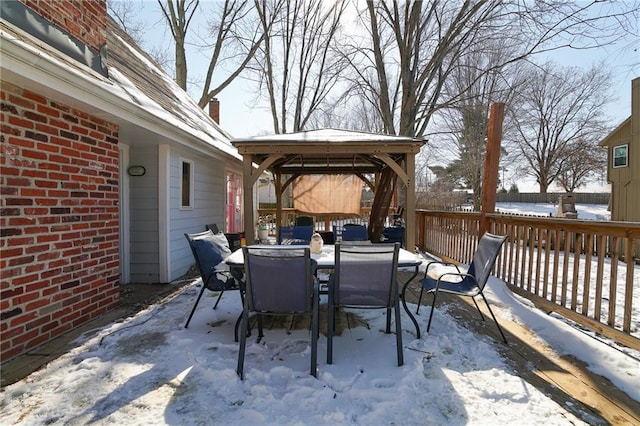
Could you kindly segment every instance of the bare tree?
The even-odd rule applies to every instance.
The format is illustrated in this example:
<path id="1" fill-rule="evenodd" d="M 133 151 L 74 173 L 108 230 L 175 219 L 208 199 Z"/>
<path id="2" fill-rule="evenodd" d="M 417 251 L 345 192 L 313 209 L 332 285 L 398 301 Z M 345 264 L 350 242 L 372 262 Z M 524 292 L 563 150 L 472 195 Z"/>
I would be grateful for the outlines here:
<path id="1" fill-rule="evenodd" d="M 166 0 L 166 4 L 161 0 L 157 0 L 168 24 L 174 41 L 175 53 L 175 81 L 182 89 L 187 90 L 187 75 L 188 75 L 185 45 L 187 33 L 192 19 L 199 5 L 199 0 L 178 0 L 175 4 L 173 0 Z"/>
<path id="2" fill-rule="evenodd" d="M 107 3 L 107 9 L 109 14 L 118 24 L 133 40 L 141 46 L 143 43 L 144 32 L 146 28 L 145 23 L 139 19 L 139 11 L 133 2 L 128 1 L 108 0 Z"/>
<path id="3" fill-rule="evenodd" d="M 517 95 L 510 111 L 519 139 L 518 151 L 525 164 L 521 169 L 522 173 L 534 177 L 539 185 L 541 193 L 546 193 L 550 185 L 565 172 L 573 157 L 583 151 L 584 140 L 595 140 L 603 134 L 605 127 L 605 106 L 611 100 L 610 89 L 610 76 L 602 64 L 584 72 L 576 68 L 556 68 L 551 62 L 539 67 L 531 67 L 529 74 L 530 78 Z"/>
<path id="4" fill-rule="evenodd" d="M 569 149 L 564 160 L 562 170 L 558 177 L 558 184 L 567 192 L 573 192 L 578 188 L 587 184 L 590 179 L 599 179 L 606 173 L 607 161 L 606 153 L 603 153 L 603 148 L 599 147 L 597 143 L 598 139 L 590 141 L 583 139 L 577 140 Z"/>
<path id="5" fill-rule="evenodd" d="M 246 0 L 228 0 L 218 3 L 219 8 L 218 12 L 214 14 L 215 18 L 209 22 L 209 35 L 214 43 L 205 43 L 204 47 L 212 51 L 199 103 L 200 107 L 205 107 L 209 100 L 214 98 L 242 73 L 252 59 L 264 40 L 265 35 L 255 13 L 253 4 Z M 219 84 L 212 88 L 214 75 L 219 75 L 219 72 L 224 66 L 223 74 L 225 75 Z M 269 30 L 274 22 L 267 22 L 266 26 Z"/>
<path id="6" fill-rule="evenodd" d="M 166 50 L 160 46 L 156 45 L 149 45 L 149 40 L 144 38 L 146 31 L 150 25 L 139 18 L 143 12 L 142 7 L 142 0 L 137 6 L 135 2 L 127 1 L 108 0 L 107 5 L 109 14 L 124 31 L 140 46 L 144 46 L 147 54 L 161 67 L 166 70 L 173 70 L 172 60 Z"/>
<path id="7" fill-rule="evenodd" d="M 328 3 L 320 0 L 255 0 L 264 35 L 264 46 L 256 55 L 254 66 L 260 85 L 265 91 L 272 115 L 274 132 L 281 133 L 303 130 L 337 84 L 343 66 L 337 55 L 333 54 L 334 42 L 340 28 L 340 20 L 345 8 L 345 3 L 341 1 Z"/>
<path id="8" fill-rule="evenodd" d="M 618 3 L 603 3 L 596 0 L 586 2 L 558 0 L 544 0 L 533 2 L 488 0 L 482 1 L 443 2 L 435 0 L 397 2 L 399 1 L 368 2 L 359 15 L 362 27 L 367 33 L 361 38 L 354 37 L 351 45 L 343 47 L 343 53 L 352 65 L 351 90 L 354 96 L 361 96 L 370 101 L 387 133 L 409 136 L 423 136 L 433 114 L 437 109 L 448 106 L 457 94 L 443 94 L 444 83 L 456 68 L 459 58 L 492 40 L 501 40 L 501 44 L 510 54 L 482 71 L 486 73 L 496 71 L 508 64 L 524 60 L 538 53 L 566 46 L 585 49 L 611 43 L 637 29 L 638 6 Z"/>
<path id="9" fill-rule="evenodd" d="M 449 148 L 449 156 L 455 159 L 448 166 L 451 172 L 460 182 L 464 188 L 472 190 L 474 210 L 480 209 L 486 149 L 487 125 L 490 106 L 495 102 L 509 103 L 513 90 L 517 85 L 518 74 L 514 67 L 506 66 L 497 70 L 493 64 L 502 64 L 511 52 L 500 44 L 493 42 L 476 50 L 471 50 L 460 57 L 455 68 L 445 83 L 443 93 L 449 99 L 448 108 L 441 109 L 438 115 L 444 123 L 442 127 L 453 142 L 445 145 Z M 490 74 L 484 71 L 492 68 Z"/>

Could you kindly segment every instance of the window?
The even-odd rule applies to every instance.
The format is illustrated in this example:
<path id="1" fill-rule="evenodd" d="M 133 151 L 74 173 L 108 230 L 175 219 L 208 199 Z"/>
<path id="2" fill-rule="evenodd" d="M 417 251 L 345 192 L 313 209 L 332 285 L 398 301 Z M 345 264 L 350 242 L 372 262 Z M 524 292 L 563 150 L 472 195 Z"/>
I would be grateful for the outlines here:
<path id="1" fill-rule="evenodd" d="M 193 208 L 194 190 L 193 186 L 194 178 L 194 162 L 182 159 L 181 162 L 181 183 L 180 187 L 181 201 L 180 208 Z"/>
<path id="2" fill-rule="evenodd" d="M 625 145 L 620 145 L 613 147 L 613 168 L 628 167 L 628 144 L 623 144 Z"/>

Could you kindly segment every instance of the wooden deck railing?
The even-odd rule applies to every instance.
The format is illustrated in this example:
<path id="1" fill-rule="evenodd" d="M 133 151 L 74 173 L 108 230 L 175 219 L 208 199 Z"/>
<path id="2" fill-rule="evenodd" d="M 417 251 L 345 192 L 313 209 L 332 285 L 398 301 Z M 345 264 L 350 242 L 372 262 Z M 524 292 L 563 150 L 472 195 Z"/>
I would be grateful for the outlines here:
<path id="1" fill-rule="evenodd" d="M 313 215 L 315 227 L 316 231 L 332 231 L 332 225 L 344 225 L 345 223 L 368 224 L 371 209 L 368 207 L 363 207 L 359 216 L 357 215 L 340 215 L 336 214 L 326 215 Z M 299 212 L 292 208 L 284 208 L 282 211 L 282 220 L 281 225 L 288 226 L 295 224 L 295 218 L 299 216 L 307 216 L 307 214 Z M 267 209 L 259 208 L 257 214 L 261 217 L 270 217 L 275 218 L 276 213 L 276 209 Z M 275 222 L 269 228 L 271 234 L 275 236 Z"/>
<path id="2" fill-rule="evenodd" d="M 496 263 L 493 273 L 507 283 L 514 292 L 529 299 L 546 311 L 555 311 L 569 319 L 629 347 L 640 350 L 640 306 L 634 303 L 633 295 L 640 291 L 640 273 L 636 264 L 640 254 L 640 223 L 575 220 L 490 214 L 488 218 L 490 232 L 509 236 Z M 416 240 L 421 249 L 450 261 L 469 264 L 477 245 L 480 214 L 471 212 L 417 211 Z"/>

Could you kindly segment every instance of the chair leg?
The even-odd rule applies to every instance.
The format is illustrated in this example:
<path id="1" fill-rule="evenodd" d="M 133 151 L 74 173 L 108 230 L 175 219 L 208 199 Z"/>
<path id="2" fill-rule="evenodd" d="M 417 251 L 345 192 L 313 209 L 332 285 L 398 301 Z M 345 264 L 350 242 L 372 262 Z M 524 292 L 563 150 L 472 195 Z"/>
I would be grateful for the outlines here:
<path id="1" fill-rule="evenodd" d="M 485 318 L 478 305 L 476 301 L 475 302 L 475 297 L 471 297 L 478 311 L 479 312 L 481 317 L 484 322 L 485 320 Z"/>
<path id="2" fill-rule="evenodd" d="M 258 342 L 264 337 L 263 328 L 263 318 L 261 314 L 257 314 L 258 328 Z"/>
<path id="3" fill-rule="evenodd" d="M 243 372 L 246 343 L 246 337 L 249 319 L 247 310 L 243 308 L 241 327 L 240 341 L 238 357 L 237 368 L 237 373 L 241 380 L 244 380 L 244 370 Z"/>
<path id="4" fill-rule="evenodd" d="M 418 301 L 416 312 L 416 315 L 420 314 L 419 313 L 419 309 L 420 307 L 423 294 L 424 287 L 421 286 L 421 288 Z"/>
<path id="5" fill-rule="evenodd" d="M 328 305 L 327 309 L 328 313 L 327 330 L 327 364 L 332 364 L 333 338 L 334 329 L 335 325 L 335 308 L 333 305 L 333 296 L 329 288 Z"/>
<path id="6" fill-rule="evenodd" d="M 311 359 L 310 374 L 317 378 L 317 346 L 319 330 L 319 296 L 318 291 L 316 286 L 314 297 L 312 314 L 311 347 Z"/>
<path id="7" fill-rule="evenodd" d="M 437 294 L 437 290 L 433 292 L 433 298 L 431 310 L 429 317 L 428 323 L 427 332 L 429 332 L 433 314 L 434 313 L 436 298 Z"/>
<path id="8" fill-rule="evenodd" d="M 224 290 L 222 290 L 221 292 L 220 290 L 219 296 L 218 296 L 216 301 L 213 307 L 214 311 L 216 309 L 224 293 Z"/>
<path id="9" fill-rule="evenodd" d="M 392 333 L 391 332 L 391 308 L 387 308 L 386 311 L 386 329 L 385 333 L 388 334 Z"/>
<path id="10" fill-rule="evenodd" d="M 205 288 L 204 282 L 202 286 L 202 287 L 195 303 L 193 307 L 186 323 L 184 327 L 187 328 L 191 320 L 194 313 L 206 287 Z"/>
<path id="11" fill-rule="evenodd" d="M 239 333 L 239 328 L 241 324 L 243 315 L 242 311 L 238 318 L 235 325 L 234 337 L 234 341 L 237 342 L 239 341 L 238 337 Z M 244 308 L 244 296 L 242 288 L 241 290 L 240 288 L 239 292 L 241 300 L 241 304 Z M 250 336 L 251 335 L 250 328 L 247 332 L 248 336 Z"/>
<path id="12" fill-rule="evenodd" d="M 234 329 L 234 341 L 237 342 L 239 341 L 239 329 L 241 325 L 243 316 L 243 314 L 241 313 L 236 321 Z"/>
<path id="13" fill-rule="evenodd" d="M 395 308 L 395 312 L 396 334 L 397 358 L 398 362 L 398 366 L 402 366 L 404 363 L 403 355 L 402 332 L 401 319 L 399 299 L 396 297 Z"/>
<path id="14" fill-rule="evenodd" d="M 483 293 L 480 293 L 497 327 L 502 337 L 505 344 L 507 343 L 507 340 L 498 322 Z"/>

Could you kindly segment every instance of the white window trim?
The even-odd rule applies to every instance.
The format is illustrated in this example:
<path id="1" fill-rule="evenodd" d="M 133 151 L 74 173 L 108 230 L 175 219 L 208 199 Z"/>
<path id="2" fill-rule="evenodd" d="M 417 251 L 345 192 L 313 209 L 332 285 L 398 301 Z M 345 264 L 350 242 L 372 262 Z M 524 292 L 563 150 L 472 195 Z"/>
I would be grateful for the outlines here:
<path id="1" fill-rule="evenodd" d="M 179 189 L 179 210 L 192 210 L 196 207 L 194 206 L 195 198 L 195 162 L 191 160 L 185 158 L 179 157 L 180 170 L 179 171 L 180 175 L 179 182 L 180 182 Z M 182 174 L 183 166 L 184 162 L 190 164 L 190 174 L 189 178 L 190 184 L 189 203 L 188 207 L 182 204 L 183 185 Z"/>
<path id="2" fill-rule="evenodd" d="M 613 147 L 612 152 L 612 168 L 619 168 L 628 167 L 629 149 L 628 144 L 621 144 Z M 616 148 L 620 148 L 621 147 L 625 147 L 625 163 L 621 165 L 616 165 L 616 158 L 615 154 Z"/>

